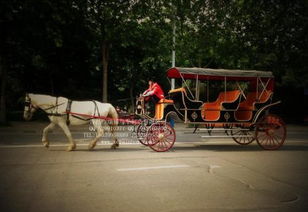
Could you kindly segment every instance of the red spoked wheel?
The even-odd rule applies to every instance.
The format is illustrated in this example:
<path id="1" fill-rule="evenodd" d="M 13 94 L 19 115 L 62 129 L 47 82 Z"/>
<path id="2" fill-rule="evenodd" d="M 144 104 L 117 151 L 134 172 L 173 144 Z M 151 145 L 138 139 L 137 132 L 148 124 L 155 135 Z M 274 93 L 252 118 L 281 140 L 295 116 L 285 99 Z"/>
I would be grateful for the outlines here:
<path id="1" fill-rule="evenodd" d="M 167 151 L 171 148 L 172 148 L 176 139 L 176 137 L 175 130 L 171 127 L 169 123 L 163 122 L 159 122 L 152 124 L 150 128 L 148 130 L 147 136 L 148 146 L 152 149 L 157 152 L 163 152 Z"/>
<path id="2" fill-rule="evenodd" d="M 269 114 L 265 116 L 257 123 L 256 128 L 256 140 L 260 147 L 266 150 L 275 150 L 281 147 L 283 144 L 286 138 L 286 128 L 285 124 L 281 118 L 279 116 L 271 114 Z"/>
<path id="3" fill-rule="evenodd" d="M 235 129 L 231 131 L 231 133 L 233 140 L 237 143 L 241 145 L 247 145 L 251 143 L 255 140 L 255 133 L 253 129 L 245 128 L 241 128 L 239 129 Z"/>
<path id="4" fill-rule="evenodd" d="M 149 126 L 146 126 L 148 125 L 144 122 L 142 122 L 142 124 L 141 122 L 137 128 L 137 138 L 141 144 L 146 145 L 144 146 L 148 146 L 148 143 L 146 137 Z"/>

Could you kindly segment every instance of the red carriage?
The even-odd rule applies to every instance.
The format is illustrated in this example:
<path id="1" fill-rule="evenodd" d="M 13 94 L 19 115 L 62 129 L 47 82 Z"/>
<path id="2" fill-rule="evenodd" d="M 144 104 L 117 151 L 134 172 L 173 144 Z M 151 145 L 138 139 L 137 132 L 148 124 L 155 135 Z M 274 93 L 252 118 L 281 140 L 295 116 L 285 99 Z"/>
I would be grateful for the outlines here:
<path id="1" fill-rule="evenodd" d="M 189 125 L 195 126 L 194 132 L 201 130 L 209 134 L 201 137 L 214 137 L 211 132 L 222 131 L 227 135 L 215 137 L 231 137 L 236 142 L 241 145 L 247 145 L 251 143 L 255 140 L 263 149 L 270 150 L 275 150 L 282 146 L 286 137 L 286 127 L 283 121 L 279 116 L 269 113 L 270 108 L 280 103 L 282 101 L 273 101 L 274 87 L 274 78 L 271 72 L 247 70 L 232 70 L 200 68 L 181 68 L 175 67 L 167 70 L 167 78 L 173 79 L 177 82 L 178 88 L 172 89 L 168 92 L 168 96 L 164 99 L 160 100 L 155 106 L 155 115 L 149 115 L 146 110 L 144 100 L 141 95 L 137 100 L 137 105 L 136 114 L 140 116 L 143 120 L 137 129 L 137 135 L 140 142 L 156 151 L 162 152 L 167 151 L 173 146 L 176 139 L 176 134 L 170 123 L 176 120 L 180 120 Z"/>

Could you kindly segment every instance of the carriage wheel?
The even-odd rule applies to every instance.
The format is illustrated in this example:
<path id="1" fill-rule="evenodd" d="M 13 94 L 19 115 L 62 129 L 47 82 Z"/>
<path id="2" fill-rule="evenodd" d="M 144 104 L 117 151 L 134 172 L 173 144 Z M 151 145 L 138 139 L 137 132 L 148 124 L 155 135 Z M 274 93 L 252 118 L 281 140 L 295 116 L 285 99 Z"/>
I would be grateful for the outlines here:
<path id="1" fill-rule="evenodd" d="M 243 129 L 233 130 L 231 131 L 231 135 L 234 141 L 239 144 L 242 145 L 247 145 L 251 143 L 255 140 L 255 135 L 254 130 L 249 129 L 245 128 L 241 128 Z"/>
<path id="2" fill-rule="evenodd" d="M 256 126 L 256 139 L 260 147 L 261 147 L 266 150 L 275 150 L 281 147 L 283 144 L 285 140 L 286 136 L 286 128 L 285 124 L 281 118 L 279 116 L 271 114 L 268 114 L 259 121 Z"/>
<path id="3" fill-rule="evenodd" d="M 173 146 L 176 139 L 176 135 L 174 130 L 170 125 L 170 124 L 163 122 L 159 122 L 151 125 L 151 126 L 148 130 L 147 138 L 148 142 L 150 148 L 157 152 L 164 152 L 169 150 Z"/>
<path id="4" fill-rule="evenodd" d="M 146 137 L 148 128 L 146 124 L 147 123 L 142 122 L 142 124 L 141 122 L 137 128 L 137 137 L 140 143 L 146 146 L 148 146 L 148 143 Z"/>

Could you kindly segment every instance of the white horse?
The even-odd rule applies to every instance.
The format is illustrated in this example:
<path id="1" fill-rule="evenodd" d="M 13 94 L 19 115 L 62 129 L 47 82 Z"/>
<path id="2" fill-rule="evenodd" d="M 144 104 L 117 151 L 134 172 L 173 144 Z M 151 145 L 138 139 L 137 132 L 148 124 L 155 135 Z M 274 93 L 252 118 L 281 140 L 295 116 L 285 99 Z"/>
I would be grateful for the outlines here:
<path id="1" fill-rule="evenodd" d="M 111 104 L 107 103 L 103 103 L 96 101 L 73 101 L 68 99 L 64 97 L 55 97 L 47 95 L 31 94 L 26 94 L 25 101 L 24 116 L 23 114 L 25 120 L 30 120 L 37 109 L 40 109 L 46 112 L 51 123 L 43 130 L 42 143 L 47 149 L 49 146 L 49 142 L 47 138 L 47 133 L 51 130 L 57 125 L 63 130 L 69 142 L 69 147 L 68 145 L 67 151 L 71 151 L 76 149 L 76 144 L 73 139 L 70 131 L 68 125 L 82 125 L 92 123 L 96 131 L 96 136 L 93 141 L 89 143 L 88 149 L 91 150 L 94 148 L 98 140 L 104 133 L 102 123 L 107 121 L 110 126 L 111 132 L 114 142 L 111 147 L 115 149 L 119 144 L 117 139 L 114 134 L 115 128 L 118 123 L 118 115 L 116 110 Z"/>

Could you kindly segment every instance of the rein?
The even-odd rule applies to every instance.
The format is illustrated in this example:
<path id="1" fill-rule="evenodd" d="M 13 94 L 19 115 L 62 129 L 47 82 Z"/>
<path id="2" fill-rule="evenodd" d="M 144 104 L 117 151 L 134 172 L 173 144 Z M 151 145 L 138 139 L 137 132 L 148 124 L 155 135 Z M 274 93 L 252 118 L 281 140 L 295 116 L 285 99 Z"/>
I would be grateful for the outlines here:
<path id="1" fill-rule="evenodd" d="M 48 116 L 58 116 L 58 117 L 62 116 L 66 116 L 66 122 L 68 126 L 70 123 L 70 116 L 71 116 L 80 120 L 84 121 L 88 121 L 94 119 L 99 119 L 108 121 L 112 121 L 116 120 L 123 123 L 138 124 L 140 124 L 140 121 L 135 120 L 121 119 L 115 119 L 107 117 L 101 116 L 96 101 L 92 101 L 94 105 L 94 110 L 93 115 L 79 113 L 73 112 L 72 113 L 71 108 L 73 101 L 73 100 L 68 99 L 66 109 L 64 113 L 58 113 L 58 107 L 65 104 L 65 102 L 58 104 L 58 97 L 56 97 L 56 104 L 45 109 L 41 109 L 41 108 L 37 106 L 32 104 L 31 99 L 27 94 L 27 99 L 25 102 L 25 106 L 29 107 L 29 111 L 31 108 L 40 109 L 44 111 L 47 115 Z M 53 110 L 51 109 L 56 109 L 55 112 L 46 112 L 49 110 Z"/>
<path id="2" fill-rule="evenodd" d="M 86 120 L 80 117 L 80 116 L 84 117 L 88 117 L 87 121 L 88 120 L 95 119 L 99 119 L 103 120 L 110 121 L 118 120 L 119 122 L 126 123 L 136 124 L 136 125 L 141 123 L 143 121 L 137 120 L 121 119 L 115 119 L 103 116 L 98 116 L 85 114 L 72 112 L 69 112 L 73 117 L 78 118 L 82 120 Z"/>

